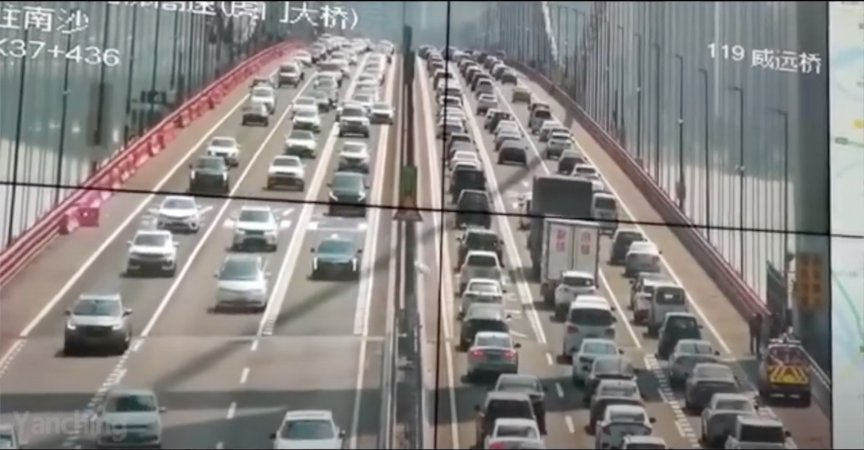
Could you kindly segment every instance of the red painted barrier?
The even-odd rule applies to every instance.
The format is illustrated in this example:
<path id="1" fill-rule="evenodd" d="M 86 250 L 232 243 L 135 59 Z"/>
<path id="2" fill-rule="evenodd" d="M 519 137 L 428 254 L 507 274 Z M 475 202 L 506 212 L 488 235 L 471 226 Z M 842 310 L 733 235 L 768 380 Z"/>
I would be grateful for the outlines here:
<path id="1" fill-rule="evenodd" d="M 110 191 L 94 191 L 94 189 L 104 189 L 117 188 L 148 160 L 166 148 L 176 134 L 178 128 L 185 128 L 195 119 L 211 109 L 208 104 L 214 92 L 220 93 L 215 96 L 213 107 L 229 92 L 240 83 L 269 63 L 302 46 L 300 42 L 293 41 L 275 45 L 262 51 L 239 65 L 203 89 L 141 137 L 129 143 L 105 165 L 97 170 L 74 192 L 52 210 L 44 214 L 41 219 L 7 245 L 0 255 L 0 286 L 4 285 L 56 237 L 61 234 L 69 234 L 79 227 L 98 226 L 101 206 L 112 195 Z"/>
<path id="2" fill-rule="evenodd" d="M 758 295 L 735 271 L 723 257 L 698 231 L 692 220 L 680 211 L 675 203 L 640 166 L 634 158 L 609 135 L 564 91 L 543 75 L 515 61 L 507 62 L 539 85 L 574 114 L 577 121 L 600 145 L 645 196 L 654 209 L 658 211 L 665 222 L 674 225 L 671 229 L 722 292 L 729 298 L 736 309 L 742 316 L 749 317 L 756 313 L 768 315 L 768 309 Z"/>

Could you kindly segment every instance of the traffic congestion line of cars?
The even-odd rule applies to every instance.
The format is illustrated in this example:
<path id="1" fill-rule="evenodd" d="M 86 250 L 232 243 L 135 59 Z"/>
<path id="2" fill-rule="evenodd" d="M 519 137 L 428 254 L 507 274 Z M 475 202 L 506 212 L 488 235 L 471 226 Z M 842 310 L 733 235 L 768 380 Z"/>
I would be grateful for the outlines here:
<path id="1" fill-rule="evenodd" d="M 285 141 L 284 152 L 273 159 L 267 171 L 266 189 L 287 186 L 304 191 L 306 186 L 304 158 L 316 157 L 316 135 L 322 131 L 320 115 L 340 108 L 339 137 L 355 132 L 363 138 L 370 137 L 370 124 L 392 124 L 394 109 L 379 99 L 379 90 L 396 47 L 392 43 L 323 35 L 309 50 L 295 53 L 270 77 L 257 77 L 252 82 L 240 116 L 241 126 L 269 125 L 278 107 L 277 90 L 287 86 L 298 88 L 311 76 L 312 92 L 291 104 L 291 127 Z M 153 212 L 155 220 L 136 232 L 128 244 L 128 253 L 124 276 L 146 277 L 154 274 L 167 278 L 176 276 L 178 239 L 179 234 L 196 234 L 201 230 L 206 209 L 197 202 L 196 196 L 203 193 L 231 193 L 231 171 L 240 165 L 243 150 L 235 136 L 217 135 L 210 138 L 203 152 L 189 167 L 189 195 L 168 195 Z M 270 274 L 266 268 L 266 254 L 276 251 L 279 245 L 280 215 L 269 206 L 243 205 L 231 219 L 233 230 L 229 250 L 215 275 L 217 286 L 212 311 L 250 310 L 260 312 L 266 309 L 270 293 Z M 130 319 L 133 311 L 126 307 L 120 294 L 100 294 L 84 293 L 65 311 L 64 353 L 70 356 L 102 349 L 121 354 L 127 350 L 134 335 Z M 109 391 L 96 416 L 113 434 L 96 435 L 96 445 L 102 447 L 161 446 L 163 432 L 160 416 L 165 408 L 159 406 L 154 391 L 117 386 Z M 366 179 L 369 172 L 369 153 L 366 142 L 345 140 L 339 154 L 338 171 L 332 175 L 330 186 L 331 213 L 358 212 L 365 216 Z M 346 432 L 336 425 L 330 411 L 292 411 L 287 413 L 271 439 L 275 448 L 343 448 Z M 313 250 L 316 280 L 344 274 L 354 278 L 359 274 L 358 250 L 352 240 L 335 237 L 323 241 Z M 354 96 L 340 103 L 339 88 L 350 71 L 347 67 L 358 64 L 358 54 L 369 52 Z M 126 433 L 115 433 L 117 425 L 128 428 Z M 12 425 L 10 434 L 17 442 L 17 432 Z"/>

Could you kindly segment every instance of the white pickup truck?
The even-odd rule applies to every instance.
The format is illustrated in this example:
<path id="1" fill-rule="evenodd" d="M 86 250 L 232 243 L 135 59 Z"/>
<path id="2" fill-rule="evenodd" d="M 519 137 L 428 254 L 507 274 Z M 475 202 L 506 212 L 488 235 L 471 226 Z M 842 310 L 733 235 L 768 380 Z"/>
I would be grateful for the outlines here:
<path id="1" fill-rule="evenodd" d="M 789 443 L 790 434 L 779 420 L 771 417 L 748 415 L 740 415 L 736 418 L 736 422 L 733 431 L 727 438 L 724 449 L 786 449 L 790 448 Z"/>

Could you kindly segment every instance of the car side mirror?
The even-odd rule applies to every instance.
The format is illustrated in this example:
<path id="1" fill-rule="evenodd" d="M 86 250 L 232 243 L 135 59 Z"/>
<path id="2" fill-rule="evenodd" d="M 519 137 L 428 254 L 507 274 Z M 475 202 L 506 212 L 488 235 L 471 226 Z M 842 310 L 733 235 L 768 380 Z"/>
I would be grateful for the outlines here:
<path id="1" fill-rule="evenodd" d="M 786 438 L 791 438 L 791 432 L 787 431 L 784 431 L 784 434 Z"/>
<path id="2" fill-rule="evenodd" d="M 219 274 L 218 272 L 214 272 L 213 275 L 214 278 L 218 278 Z"/>
<path id="3" fill-rule="evenodd" d="M 480 405 L 475 405 L 474 407 L 474 411 L 479 414 L 480 412 L 481 414 L 481 409 Z"/>
<path id="4" fill-rule="evenodd" d="M 655 424 L 656 423 L 656 419 L 655 417 L 651 417 L 650 416 L 649 421 L 651 424 Z"/>
<path id="5" fill-rule="evenodd" d="M 628 279 L 628 281 L 630 285 L 634 285 L 635 284 L 635 280 L 633 279 Z"/>
<path id="6" fill-rule="evenodd" d="M 624 354 L 624 350 L 623 349 L 619 349 L 618 352 L 621 356 L 622 355 Z"/>
<path id="7" fill-rule="evenodd" d="M 270 433 L 269 438 L 271 440 L 275 440 L 276 438 L 276 433 Z"/>
<path id="8" fill-rule="evenodd" d="M 129 240 L 128 242 L 127 240 L 127 245 L 131 247 L 133 244 L 131 240 Z"/>
<path id="9" fill-rule="evenodd" d="M 265 272 L 264 276 L 267 278 L 271 278 L 272 277 L 272 273 L 268 271 L 269 272 Z"/>
<path id="10" fill-rule="evenodd" d="M 160 406 L 159 409 L 159 413 L 162 414 L 160 413 L 165 413 L 167 410 L 168 409 L 164 406 Z"/>
<path id="11" fill-rule="evenodd" d="M 68 310 L 64 310 L 63 314 L 66 316 L 71 316 L 72 314 L 71 310 L 67 309 Z"/>
<path id="12" fill-rule="evenodd" d="M 701 324 L 696 325 L 699 327 L 697 328 L 701 330 L 702 328 L 703 330 L 703 325 Z"/>
<path id="13" fill-rule="evenodd" d="M 521 343 L 518 342 L 514 344 L 514 348 L 520 349 L 522 347 Z"/>
<path id="14" fill-rule="evenodd" d="M 714 353 L 714 355 L 719 357 L 720 356 L 720 352 L 715 350 Z"/>
<path id="15" fill-rule="evenodd" d="M 129 316 L 133 314 L 133 313 L 132 309 L 128 309 L 128 308 L 124 310 L 124 316 Z"/>
<path id="16" fill-rule="evenodd" d="M 363 249 L 358 249 L 357 252 L 357 254 L 363 254 Z"/>
<path id="17" fill-rule="evenodd" d="M 192 164 L 188 164 L 188 168 L 191 170 L 193 169 L 193 165 Z"/>
<path id="18" fill-rule="evenodd" d="M 315 253 L 316 251 L 316 249 L 315 248 L 311 248 L 310 251 L 311 253 Z"/>
<path id="19" fill-rule="evenodd" d="M 332 183 L 328 182 L 327 185 L 328 187 L 332 187 Z"/>

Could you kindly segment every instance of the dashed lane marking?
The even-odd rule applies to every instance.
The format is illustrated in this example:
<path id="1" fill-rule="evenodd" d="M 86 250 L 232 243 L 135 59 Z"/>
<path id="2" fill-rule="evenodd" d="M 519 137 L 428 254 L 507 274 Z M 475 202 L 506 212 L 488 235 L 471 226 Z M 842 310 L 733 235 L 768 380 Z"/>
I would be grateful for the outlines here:
<path id="1" fill-rule="evenodd" d="M 218 441 L 215 447 L 218 450 L 222 450 L 224 447 L 224 443 L 222 441 Z"/>
<path id="2" fill-rule="evenodd" d="M 126 374 L 126 370 L 125 365 L 131 353 L 127 350 L 120 358 L 108 376 L 85 407 L 84 411 L 84 415 L 92 420 L 96 418 L 96 410 L 103 401 L 105 396 L 110 389 L 118 385 Z M 88 425 L 82 421 L 76 421 L 75 428 L 64 440 L 63 447 L 73 447 L 82 436 L 82 431 L 88 431 L 84 428 Z"/>
<path id="3" fill-rule="evenodd" d="M 231 420 L 234 418 L 236 411 L 237 406 L 236 402 L 233 402 L 229 405 L 228 410 L 226 416 L 226 420 Z"/>
<path id="4" fill-rule="evenodd" d="M 244 367 L 241 373 L 240 380 L 240 384 L 244 384 L 247 382 L 250 370 L 249 367 Z"/>
<path id="5" fill-rule="evenodd" d="M 347 226 L 343 227 L 335 226 L 322 226 L 320 222 L 316 221 L 313 221 L 308 224 L 306 229 L 310 231 L 325 232 L 332 232 L 336 233 L 343 232 L 349 233 L 354 232 L 363 232 L 367 230 L 368 226 L 366 222 L 359 222 L 354 226 Z"/>
<path id="6" fill-rule="evenodd" d="M 555 385 L 556 391 L 559 398 L 564 398 L 564 392 L 562 387 L 560 383 L 556 382 Z"/>
<path id="7" fill-rule="evenodd" d="M 568 414 L 566 417 L 565 415 L 565 421 L 568 431 L 571 435 L 575 433 L 575 428 L 574 423 L 572 419 Z"/>
<path id="8" fill-rule="evenodd" d="M 658 382 L 661 399 L 670 406 L 675 417 L 675 424 L 681 436 L 688 440 L 693 448 L 699 448 L 699 438 L 694 431 L 680 403 L 671 387 L 668 377 L 655 356 L 649 354 L 644 357 L 645 367 L 653 373 Z"/>
<path id="9" fill-rule="evenodd" d="M 549 366 L 553 366 L 555 364 L 555 360 L 552 354 L 548 352 L 544 355 L 546 356 L 547 363 Z"/>
<path id="10" fill-rule="evenodd" d="M 9 368 L 17 356 L 18 356 L 25 346 L 26 340 L 22 339 L 17 339 L 10 348 L 4 356 L 0 364 L 0 380 Z"/>

